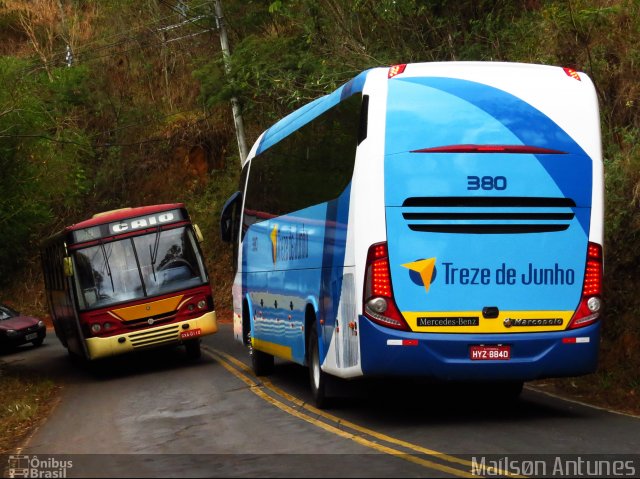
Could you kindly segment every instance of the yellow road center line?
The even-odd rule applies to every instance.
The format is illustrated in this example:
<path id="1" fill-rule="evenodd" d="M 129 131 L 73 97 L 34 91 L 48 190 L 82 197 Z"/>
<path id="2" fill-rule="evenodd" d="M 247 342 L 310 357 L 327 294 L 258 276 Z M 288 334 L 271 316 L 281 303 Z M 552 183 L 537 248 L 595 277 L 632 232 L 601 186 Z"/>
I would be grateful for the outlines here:
<path id="1" fill-rule="evenodd" d="M 219 362 L 223 367 L 250 387 L 250 390 L 262 399 L 282 410 L 309 423 L 336 435 L 346 439 L 351 440 L 365 447 L 379 451 L 421 466 L 447 473 L 460 477 L 475 478 L 473 474 L 446 466 L 408 454 L 399 450 L 388 447 L 347 432 L 336 427 L 318 420 L 287 405 L 265 393 L 257 383 L 227 362 L 223 354 L 216 351 L 207 351 L 207 353 Z"/>
<path id="2" fill-rule="evenodd" d="M 389 443 L 404 447 L 419 453 L 436 457 L 444 461 L 467 466 L 471 469 L 482 470 L 493 475 L 499 475 L 517 478 L 526 478 L 527 476 L 513 474 L 498 468 L 483 466 L 464 459 L 453 456 L 430 449 L 380 433 L 374 430 L 364 427 L 343 419 L 319 409 L 305 402 L 276 386 L 267 377 L 261 377 L 260 380 L 266 387 L 276 394 L 299 406 L 315 414 L 340 425 Z M 213 351 L 252 376 L 254 372 L 246 365 L 235 357 L 221 351 L 215 350 Z"/>

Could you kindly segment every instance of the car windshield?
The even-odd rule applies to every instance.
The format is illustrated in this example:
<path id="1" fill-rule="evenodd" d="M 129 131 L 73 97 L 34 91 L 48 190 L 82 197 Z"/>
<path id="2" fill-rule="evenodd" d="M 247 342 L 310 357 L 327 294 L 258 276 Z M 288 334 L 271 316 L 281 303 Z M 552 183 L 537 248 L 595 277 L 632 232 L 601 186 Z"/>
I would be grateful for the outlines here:
<path id="1" fill-rule="evenodd" d="M 110 242 L 78 250 L 74 254 L 75 279 L 80 309 L 89 309 L 166 293 L 203 284 L 207 280 L 205 270 L 191 227 L 181 227 L 169 230 L 159 230 L 143 235 Z"/>
<path id="2" fill-rule="evenodd" d="M 0 305 L 0 320 L 6 320 L 19 315 L 19 313 L 6 306 L 2 305 Z"/>

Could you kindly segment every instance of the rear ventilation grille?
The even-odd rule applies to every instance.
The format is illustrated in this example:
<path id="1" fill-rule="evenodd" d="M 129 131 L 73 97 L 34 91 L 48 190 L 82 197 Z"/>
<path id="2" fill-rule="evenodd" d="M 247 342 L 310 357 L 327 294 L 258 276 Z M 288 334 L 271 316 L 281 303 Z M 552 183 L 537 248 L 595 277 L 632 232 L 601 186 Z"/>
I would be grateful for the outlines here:
<path id="1" fill-rule="evenodd" d="M 403 217 L 411 230 L 425 232 L 471 234 L 509 234 L 554 232 L 567 230 L 574 215 L 572 208 L 576 206 L 575 202 L 568 198 L 516 197 L 413 197 L 405 200 L 403 204 Z"/>

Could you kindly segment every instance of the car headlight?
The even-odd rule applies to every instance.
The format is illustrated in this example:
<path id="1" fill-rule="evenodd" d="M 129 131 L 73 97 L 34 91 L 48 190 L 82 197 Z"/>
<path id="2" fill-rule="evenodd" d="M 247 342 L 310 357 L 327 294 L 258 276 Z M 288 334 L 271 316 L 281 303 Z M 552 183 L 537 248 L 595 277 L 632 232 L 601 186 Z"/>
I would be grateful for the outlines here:
<path id="1" fill-rule="evenodd" d="M 12 337 L 14 337 L 18 335 L 17 331 L 15 330 L 7 330 L 7 336 Z"/>
<path id="2" fill-rule="evenodd" d="M 43 328 L 45 327 L 45 323 L 41 320 L 38 321 L 38 326 L 39 328 Z"/>

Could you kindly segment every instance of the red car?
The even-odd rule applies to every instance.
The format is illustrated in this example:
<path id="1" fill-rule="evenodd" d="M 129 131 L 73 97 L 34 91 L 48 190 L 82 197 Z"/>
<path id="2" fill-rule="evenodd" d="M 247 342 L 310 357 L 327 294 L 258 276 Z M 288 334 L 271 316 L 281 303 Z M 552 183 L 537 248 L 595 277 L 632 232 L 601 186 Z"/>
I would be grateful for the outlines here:
<path id="1" fill-rule="evenodd" d="M 17 346 L 31 342 L 36 347 L 42 344 L 46 335 L 46 328 L 45 323 L 37 318 L 22 315 L 6 305 L 0 304 L 0 349 L 10 349 Z"/>

